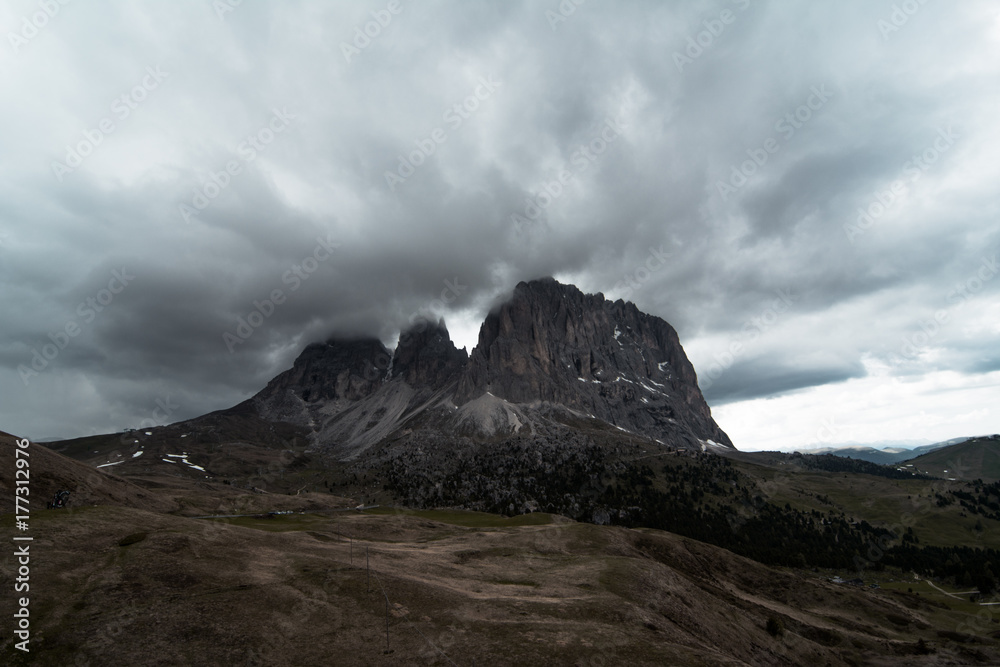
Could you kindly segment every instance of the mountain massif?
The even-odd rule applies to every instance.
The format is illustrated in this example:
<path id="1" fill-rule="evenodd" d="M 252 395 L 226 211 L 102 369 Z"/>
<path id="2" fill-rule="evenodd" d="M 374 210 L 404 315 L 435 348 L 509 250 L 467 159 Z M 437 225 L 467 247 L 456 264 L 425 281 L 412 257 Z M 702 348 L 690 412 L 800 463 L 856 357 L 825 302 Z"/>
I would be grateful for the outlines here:
<path id="1" fill-rule="evenodd" d="M 675 447 L 700 450 L 710 447 L 733 447 L 729 438 L 716 424 L 697 384 L 697 377 L 680 344 L 676 331 L 662 319 L 642 313 L 631 303 L 607 300 L 550 278 L 517 284 L 510 299 L 488 314 L 472 354 L 456 349 L 443 322 L 420 321 L 402 334 L 393 353 L 377 339 L 335 339 L 306 347 L 291 369 L 276 377 L 266 388 L 235 410 L 250 411 L 269 421 L 285 421 L 311 429 L 317 449 L 341 460 L 354 460 L 375 445 L 417 423 L 438 436 L 454 435 L 469 438 L 535 435 L 567 420 L 590 419 Z"/>

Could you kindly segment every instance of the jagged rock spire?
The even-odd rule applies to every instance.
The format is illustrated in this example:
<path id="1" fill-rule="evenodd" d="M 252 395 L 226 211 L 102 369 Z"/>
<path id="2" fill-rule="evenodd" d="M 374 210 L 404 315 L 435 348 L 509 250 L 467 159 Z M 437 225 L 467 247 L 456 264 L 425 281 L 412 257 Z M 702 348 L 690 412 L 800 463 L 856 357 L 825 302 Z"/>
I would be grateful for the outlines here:
<path id="1" fill-rule="evenodd" d="M 410 327 L 402 332 L 393 357 L 392 366 L 392 376 L 401 378 L 413 387 L 429 387 L 433 389 L 439 389 L 457 380 L 467 364 L 468 356 L 464 349 L 458 351 L 451 340 L 443 317 L 436 324 L 429 320 L 418 320 Z"/>

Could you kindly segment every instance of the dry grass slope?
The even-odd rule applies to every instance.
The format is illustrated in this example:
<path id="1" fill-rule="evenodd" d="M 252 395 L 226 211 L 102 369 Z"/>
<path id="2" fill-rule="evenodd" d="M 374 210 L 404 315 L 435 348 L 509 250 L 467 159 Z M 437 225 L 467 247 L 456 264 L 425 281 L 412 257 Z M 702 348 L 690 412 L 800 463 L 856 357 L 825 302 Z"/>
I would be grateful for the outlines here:
<path id="1" fill-rule="evenodd" d="M 962 616 L 900 593 L 867 592 L 769 568 L 703 544 L 666 533 L 594 526 L 565 521 L 503 528 L 465 527 L 407 514 L 284 515 L 240 525 L 173 516 L 122 506 L 104 506 L 45 512 L 33 518 L 37 564 L 32 575 L 34 651 L 30 664 L 229 665 L 408 665 L 412 664 L 567 665 L 653 664 L 760 665 L 937 664 L 947 654 L 957 664 L 1000 661 L 995 641 L 982 639 L 971 654 L 965 644 L 944 644 L 934 631 L 958 626 Z M 914 655 L 918 637 L 939 648 L 933 657 Z M 769 618 L 781 619 L 786 634 L 773 638 L 765 629 Z M 8 642 L 0 657 L 6 664 L 24 664 Z M 390 653 L 385 654 L 385 589 L 389 602 Z M 364 562 L 367 549 L 374 574 L 369 584 Z"/>
<path id="2" fill-rule="evenodd" d="M 66 510 L 32 511 L 32 654 L 24 657 L 5 636 L 0 663 L 14 665 L 473 665 L 762 665 L 999 664 L 1000 649 L 989 631 L 972 638 L 955 632 L 971 615 L 901 591 L 873 591 L 832 584 L 809 572 L 770 568 L 718 548 L 664 532 L 582 524 L 546 514 L 511 518 L 453 510 L 332 512 L 350 501 L 325 494 L 255 494 L 181 475 L 142 479 L 142 487 L 32 445 L 32 498 L 73 486 L 75 502 Z M 251 513 L 286 509 L 297 513 L 221 520 L 192 519 L 192 511 L 236 509 Z M 11 465 L 13 438 L 3 437 L 0 465 Z M 8 590 L 14 567 L 10 555 L 3 560 L 3 586 Z M 916 652 L 919 638 L 934 651 L 926 656 Z M 8 513 L 0 518 L 5 530 L 13 530 L 13 517 Z M 768 621 L 785 632 L 769 634 Z M 388 611 L 389 653 L 384 644 Z M 366 550 L 372 567 L 370 579 L 365 566 Z"/>

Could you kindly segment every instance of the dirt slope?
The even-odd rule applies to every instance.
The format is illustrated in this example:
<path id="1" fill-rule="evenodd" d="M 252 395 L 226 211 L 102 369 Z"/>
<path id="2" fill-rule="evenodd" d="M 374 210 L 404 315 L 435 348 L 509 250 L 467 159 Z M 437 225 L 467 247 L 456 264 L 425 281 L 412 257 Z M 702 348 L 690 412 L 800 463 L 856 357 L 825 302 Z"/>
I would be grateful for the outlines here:
<path id="1" fill-rule="evenodd" d="M 70 491 L 69 506 L 99 505 L 114 504 L 155 511 L 171 511 L 177 509 L 176 503 L 140 487 L 133 483 L 115 476 L 107 468 L 99 469 L 64 456 L 36 443 L 30 443 L 27 449 L 29 465 L 29 508 L 31 512 L 43 510 L 59 490 Z M 15 483 L 15 450 L 18 437 L 0 431 L 0 490 L 6 498 L 13 498 Z"/>
<path id="2" fill-rule="evenodd" d="M 579 524 L 544 515 L 508 520 L 472 513 L 465 526 L 430 520 L 433 515 L 453 521 L 450 514 L 290 514 L 267 519 L 238 519 L 228 523 L 177 517 L 121 506 L 104 506 L 42 513 L 33 522 L 33 652 L 28 663 L 7 642 L 0 651 L 3 664 L 62 665 L 472 665 L 725 665 L 1000 664 L 996 640 L 985 637 L 958 644 L 939 638 L 937 631 L 958 628 L 964 616 L 904 594 L 854 589 L 801 573 L 774 570 L 710 546 L 665 533 Z M 784 635 L 772 636 L 764 628 L 771 617 L 785 625 Z M 924 638 L 935 653 L 915 655 L 917 638 Z M 390 653 L 385 653 L 387 608 Z M 365 568 L 366 550 L 373 570 L 370 578 Z"/>

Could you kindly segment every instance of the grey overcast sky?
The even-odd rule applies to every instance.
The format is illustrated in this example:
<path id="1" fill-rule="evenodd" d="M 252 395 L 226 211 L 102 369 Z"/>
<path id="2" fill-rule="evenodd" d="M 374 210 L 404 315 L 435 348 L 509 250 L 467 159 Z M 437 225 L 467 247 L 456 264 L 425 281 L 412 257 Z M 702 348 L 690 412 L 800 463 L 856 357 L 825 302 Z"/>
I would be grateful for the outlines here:
<path id="1" fill-rule="evenodd" d="M 38 439 L 69 437 L 184 419 L 236 404 L 287 367 L 306 344 L 336 333 L 375 333 L 389 345 L 415 312 L 443 314 L 458 345 L 472 347 L 489 304 L 520 281 L 550 275 L 588 291 L 628 299 L 677 327 L 718 421 L 740 449 L 807 447 L 848 442 L 925 441 L 1000 431 L 1000 124 L 1000 6 L 993 2 L 844 1 L 538 2 L 261 2 L 222 0 L 155 2 L 8 0 L 0 6 L 0 397 L 0 429 Z"/>

